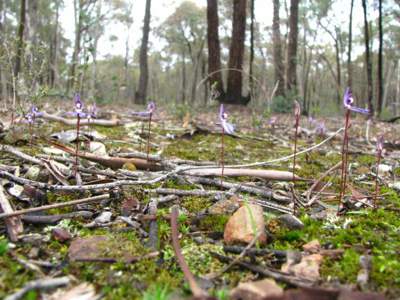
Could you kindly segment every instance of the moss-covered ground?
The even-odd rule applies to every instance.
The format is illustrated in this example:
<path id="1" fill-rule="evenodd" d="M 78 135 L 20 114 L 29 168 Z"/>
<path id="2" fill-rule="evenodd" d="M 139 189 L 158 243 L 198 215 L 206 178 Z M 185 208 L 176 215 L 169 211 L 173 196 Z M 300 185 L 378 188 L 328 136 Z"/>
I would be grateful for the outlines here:
<path id="1" fill-rule="evenodd" d="M 275 212 L 266 212 L 265 217 L 271 240 L 265 247 L 269 249 L 302 250 L 302 245 L 317 238 L 325 249 L 343 249 L 343 255 L 338 258 L 325 258 L 320 269 L 323 284 L 356 284 L 357 275 L 361 268 L 359 260 L 361 255 L 369 255 L 373 258 L 370 278 L 366 290 L 383 292 L 391 299 L 400 293 L 400 197 L 396 191 L 386 186 L 382 186 L 378 210 L 367 208 L 352 211 L 337 218 L 335 213 L 329 213 L 323 220 L 314 218 L 312 208 L 300 210 L 300 218 L 306 226 L 300 230 L 290 230 L 274 223 Z M 157 217 L 160 253 L 160 259 L 147 259 L 129 264 L 122 260 L 114 264 L 106 263 L 72 262 L 68 259 L 68 245 L 51 239 L 38 245 L 31 243 L 9 243 L 3 231 L 0 235 L 0 298 L 20 288 L 30 280 L 40 278 L 39 274 L 23 265 L 17 258 L 29 259 L 30 252 L 36 247 L 40 248 L 38 259 L 53 262 L 57 267 L 44 273 L 72 275 L 78 280 L 92 283 L 105 299 L 166 299 L 166 295 L 173 293 L 188 295 L 188 290 L 176 261 L 170 241 L 169 204 L 159 207 Z M 210 255 L 211 251 L 225 254 L 222 249 L 222 243 L 208 240 L 208 233 L 222 233 L 229 215 L 206 215 L 197 220 L 194 236 L 193 221 L 199 212 L 203 212 L 216 201 L 211 197 L 201 197 L 185 196 L 178 201 L 184 213 L 180 216 L 181 246 L 185 257 L 193 273 L 198 276 L 216 272 L 224 265 Z M 166 129 L 154 123 L 151 140 L 159 145 L 158 151 L 166 158 L 177 158 L 201 161 L 218 161 L 220 153 L 220 136 L 216 134 L 197 134 L 189 138 L 168 140 L 164 137 Z M 150 252 L 146 245 L 147 239 L 141 237 L 133 230 L 121 224 L 99 229 L 88 229 L 83 226 L 86 220 L 67 221 L 64 225 L 76 236 L 82 237 L 104 235 L 110 237 L 103 249 L 104 253 L 112 257 L 121 257 L 126 253 L 140 256 Z M 269 160 L 291 154 L 291 139 L 287 139 L 288 145 L 267 140 L 273 135 L 264 130 L 262 134 L 266 141 L 225 136 L 225 162 L 230 164 Z M 314 181 L 325 171 L 341 160 L 339 139 L 298 158 L 297 175 Z M 370 172 L 376 161 L 372 154 L 350 155 L 349 161 L 353 164 L 350 179 L 351 185 L 363 193 L 372 194 L 374 179 Z M 229 288 L 233 287 L 240 281 L 255 279 L 256 275 L 242 269 L 232 268 L 213 284 L 212 293 L 223 299 Z M 336 209 L 337 201 L 331 195 L 338 192 L 340 171 L 326 177 L 324 182 L 331 181 L 331 185 L 321 199 L 328 207 L 328 212 Z M 93 125 L 93 129 L 107 136 L 108 141 L 118 140 L 130 142 L 128 135 L 130 129 L 122 127 L 105 128 Z M 151 196 L 137 188 L 128 187 L 124 190 L 125 196 L 133 196 L 142 203 L 148 203 Z M 158 186 L 187 190 L 199 188 L 195 185 L 170 179 Z M 48 203 L 77 199 L 77 195 L 48 192 Z M 39 145 L 31 147 L 27 140 L 20 142 L 20 149 L 32 155 L 39 153 L 45 142 L 41 141 Z M 27 226 L 26 231 L 49 236 L 48 230 L 43 226 Z M 274 169 L 287 170 L 291 167 L 291 161 L 285 161 L 270 167 Z M 296 184 L 296 190 L 301 194 L 311 185 L 309 181 Z M 44 125 L 44 132 L 53 132 L 60 129 L 60 125 Z M 39 299 L 39 294 L 32 290 L 24 299 Z M 50 210 L 50 214 L 70 212 L 72 208 Z M 301 150 L 311 144 L 303 137 L 299 142 Z M 112 210 L 119 214 L 121 202 L 111 204 Z M 128 147 L 108 142 L 107 148 Z M 259 184 L 271 186 L 271 183 L 253 179 Z M 269 265 L 268 261 L 261 259 L 254 262 Z M 201 236 L 204 242 L 199 244 L 195 237 Z M 94 210 L 102 208 L 98 204 L 90 207 Z M 14 157 L 4 155 L 8 162 Z M 227 179 L 238 182 L 244 178 Z M 143 228 L 148 230 L 148 221 Z M 363 180 L 356 179 L 365 174 Z M 310 143 L 318 143 L 317 138 Z"/>

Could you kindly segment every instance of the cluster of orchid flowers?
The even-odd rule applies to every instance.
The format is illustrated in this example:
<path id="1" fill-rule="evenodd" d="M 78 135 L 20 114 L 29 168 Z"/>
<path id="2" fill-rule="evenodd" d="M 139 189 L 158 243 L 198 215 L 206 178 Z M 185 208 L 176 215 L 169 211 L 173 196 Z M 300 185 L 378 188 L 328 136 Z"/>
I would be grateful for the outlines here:
<path id="1" fill-rule="evenodd" d="M 44 114 L 41 112 L 40 112 L 38 108 L 34 105 L 32 105 L 30 111 L 26 114 L 25 114 L 24 118 L 27 123 L 31 125 L 36 121 L 34 120 L 38 117 L 40 117 Z"/>
<path id="2" fill-rule="evenodd" d="M 82 100 L 81 99 L 79 94 L 75 94 L 74 99 L 74 111 L 68 113 L 71 115 L 81 119 L 86 118 L 90 120 L 96 118 L 98 110 L 95 102 L 93 104 L 88 106 L 88 109 L 86 113 L 84 110 L 84 105 Z"/>

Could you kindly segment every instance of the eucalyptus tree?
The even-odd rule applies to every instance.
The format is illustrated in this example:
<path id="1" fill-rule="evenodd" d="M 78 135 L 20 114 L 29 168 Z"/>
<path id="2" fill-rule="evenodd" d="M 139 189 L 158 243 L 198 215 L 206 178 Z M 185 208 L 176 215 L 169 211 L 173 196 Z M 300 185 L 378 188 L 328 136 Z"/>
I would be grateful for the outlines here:
<path id="1" fill-rule="evenodd" d="M 297 58 L 298 36 L 298 24 L 299 4 L 300 0 L 291 0 L 290 3 L 289 31 L 287 51 L 287 56 L 286 79 L 286 87 L 287 91 L 289 91 L 293 94 L 297 94 L 297 82 L 296 78 L 297 74 Z"/>

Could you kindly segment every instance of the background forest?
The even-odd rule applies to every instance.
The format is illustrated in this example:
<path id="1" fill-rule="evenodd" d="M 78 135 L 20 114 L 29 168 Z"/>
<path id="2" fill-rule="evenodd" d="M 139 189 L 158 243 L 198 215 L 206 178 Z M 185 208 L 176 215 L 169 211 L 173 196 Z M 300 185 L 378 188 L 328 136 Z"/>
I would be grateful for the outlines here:
<path id="1" fill-rule="evenodd" d="M 170 107 L 204 107 L 217 95 L 222 102 L 247 103 L 254 107 L 261 107 L 263 111 L 284 112 L 290 109 L 293 98 L 300 99 L 305 114 L 325 115 L 340 110 L 342 94 L 346 86 L 351 86 L 360 106 L 373 108 L 375 115 L 386 118 L 400 114 L 400 0 L 353 1 L 334 0 L 312 1 L 210 0 L 206 1 L 94 0 L 2 0 L 0 4 L 0 91 L 1 107 L 6 109 L 15 102 L 33 102 L 45 96 L 49 99 L 71 99 L 74 92 L 80 92 L 85 99 L 95 100 L 99 103 L 121 102 L 143 104 L 150 99 Z"/>

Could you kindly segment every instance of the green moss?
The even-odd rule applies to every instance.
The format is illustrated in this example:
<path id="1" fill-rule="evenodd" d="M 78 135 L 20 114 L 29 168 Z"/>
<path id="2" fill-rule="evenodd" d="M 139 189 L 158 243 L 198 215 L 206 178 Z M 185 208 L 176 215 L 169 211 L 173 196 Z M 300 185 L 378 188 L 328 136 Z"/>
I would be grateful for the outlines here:
<path id="1" fill-rule="evenodd" d="M 190 196 L 188 197 L 184 197 L 181 203 L 182 207 L 183 207 L 191 213 L 197 213 L 211 206 L 212 202 L 210 199 L 205 197 Z"/>
<path id="2" fill-rule="evenodd" d="M 370 166 L 375 164 L 376 162 L 376 157 L 372 155 L 360 155 L 356 157 L 356 161 L 357 161 L 363 166 Z"/>
<path id="3" fill-rule="evenodd" d="M 198 226 L 200 230 L 208 231 L 212 231 L 223 232 L 226 224 L 229 220 L 229 216 L 225 215 L 208 215 L 203 218 L 200 221 Z"/>
<path id="4" fill-rule="evenodd" d="M 341 283 L 355 283 L 357 278 L 358 271 L 360 270 L 360 262 L 359 264 L 360 255 L 356 251 L 352 249 L 345 250 L 345 251 L 341 260 L 337 261 L 330 259 L 329 258 L 325 259 L 321 267 L 321 274 L 327 279 L 331 279 L 335 278 L 339 279 Z"/>

